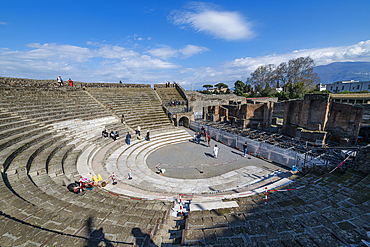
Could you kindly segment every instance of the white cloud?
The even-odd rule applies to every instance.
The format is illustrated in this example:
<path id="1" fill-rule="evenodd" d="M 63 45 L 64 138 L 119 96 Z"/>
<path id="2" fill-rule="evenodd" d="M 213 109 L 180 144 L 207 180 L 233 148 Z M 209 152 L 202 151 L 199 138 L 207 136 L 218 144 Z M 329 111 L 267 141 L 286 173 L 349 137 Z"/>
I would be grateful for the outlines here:
<path id="1" fill-rule="evenodd" d="M 123 47 L 119 46 L 106 45 L 102 45 L 100 48 L 93 51 L 93 56 L 96 57 L 100 57 L 106 59 L 117 59 L 126 60 L 134 58 L 139 56 L 140 54 L 132 50 L 129 50 Z"/>
<path id="2" fill-rule="evenodd" d="M 176 57 L 178 52 L 176 49 L 173 49 L 168 46 L 162 46 L 161 48 L 157 48 L 148 50 L 148 53 L 153 56 L 158 58 L 167 60 L 168 59 L 172 57 Z"/>
<path id="3" fill-rule="evenodd" d="M 215 6 L 203 3 L 193 3 L 188 5 L 186 10 L 180 11 L 173 11 L 169 18 L 177 25 L 184 27 L 189 26 L 199 32 L 203 32 L 213 36 L 216 38 L 224 39 L 230 41 L 234 40 L 249 39 L 253 38 L 255 35 L 251 28 L 252 24 L 246 21 L 241 14 L 235 11 L 221 11 L 215 10 Z"/>
<path id="4" fill-rule="evenodd" d="M 183 54 L 184 58 L 190 57 L 197 54 L 202 52 L 205 51 L 211 51 L 208 48 L 199 46 L 192 45 L 188 45 L 182 49 L 179 50 L 180 53 Z"/>
<path id="5" fill-rule="evenodd" d="M 87 45 L 96 46 L 100 46 L 100 43 L 99 42 L 95 42 L 87 41 L 86 43 Z"/>
<path id="6" fill-rule="evenodd" d="M 71 62 L 76 62 L 78 63 L 85 62 L 93 56 L 92 51 L 87 48 L 69 45 L 58 45 L 54 43 L 47 43 L 42 45 L 38 43 L 33 43 L 26 46 L 32 48 L 36 48 L 27 53 L 24 53 L 24 55 L 30 58 L 37 59 L 53 59 L 58 58 L 58 60 L 65 60 Z"/>
<path id="7" fill-rule="evenodd" d="M 7 25 L 7 23 L 5 22 L 0 22 L 0 25 Z"/>
<path id="8" fill-rule="evenodd" d="M 148 53 L 153 56 L 162 59 L 166 60 L 173 57 L 178 57 L 181 55 L 182 58 L 188 58 L 204 51 L 210 51 L 208 48 L 200 46 L 190 45 L 188 45 L 181 49 L 174 49 L 168 46 L 161 46 L 161 48 L 156 48 L 148 50 Z"/>

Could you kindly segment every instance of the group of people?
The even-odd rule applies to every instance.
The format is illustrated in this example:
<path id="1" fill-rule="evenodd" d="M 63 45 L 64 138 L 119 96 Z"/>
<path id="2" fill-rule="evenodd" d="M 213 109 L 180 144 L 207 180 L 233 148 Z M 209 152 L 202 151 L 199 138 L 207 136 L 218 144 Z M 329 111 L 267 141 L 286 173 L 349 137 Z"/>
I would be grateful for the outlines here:
<path id="1" fill-rule="evenodd" d="M 57 79 L 58 84 L 61 88 L 63 85 L 63 80 L 60 75 Z M 70 77 L 68 81 L 69 86 L 73 87 L 73 82 Z"/>
<path id="2" fill-rule="evenodd" d="M 208 146 L 209 147 L 210 147 L 211 137 L 207 132 L 202 133 L 200 132 L 196 132 L 194 135 L 194 137 L 193 142 L 199 144 L 200 144 L 201 138 L 204 137 L 204 142 L 206 142 Z"/>
<path id="3" fill-rule="evenodd" d="M 209 135 L 203 126 L 201 127 L 201 131 L 195 132 L 193 142 L 196 143 L 200 144 L 201 138 L 204 137 L 204 142 L 206 142 L 209 148 L 211 143 L 211 138 L 210 133 Z M 246 141 L 243 145 L 243 150 L 244 152 L 243 157 L 247 157 L 248 150 L 248 146 Z M 217 158 L 218 154 L 218 150 L 221 149 L 215 145 L 213 152 L 215 158 Z"/>
<path id="4" fill-rule="evenodd" d="M 141 127 L 138 125 L 137 124 L 136 135 L 141 136 Z M 148 129 L 146 135 L 145 140 L 149 141 L 150 139 L 150 132 Z"/>
<path id="5" fill-rule="evenodd" d="M 172 87 L 171 86 L 171 85 L 170 81 L 167 81 L 166 84 L 166 88 Z"/>
<path id="6" fill-rule="evenodd" d="M 173 101 L 171 98 L 170 101 L 170 106 L 174 106 L 181 105 L 181 104 L 184 105 L 184 101 Z"/>
<path id="7" fill-rule="evenodd" d="M 101 175 L 99 173 L 97 177 L 93 175 L 92 179 L 84 178 L 80 177 L 80 181 L 76 181 L 72 173 L 68 179 L 68 177 L 64 177 L 63 179 L 63 183 L 67 188 L 70 192 L 72 192 L 76 194 L 83 194 L 87 190 L 91 190 L 95 187 L 104 187 L 107 185 L 108 181 L 102 179 Z"/>
<path id="8" fill-rule="evenodd" d="M 108 132 L 105 130 L 102 131 L 102 135 L 105 139 L 106 138 L 109 136 L 111 138 L 112 138 L 115 142 L 119 136 L 119 132 L 117 131 L 111 131 L 109 135 Z"/>
<path id="9" fill-rule="evenodd" d="M 200 144 L 201 138 L 204 137 L 204 142 L 206 142 L 208 146 L 209 147 L 210 147 L 211 139 L 211 137 L 207 132 L 203 126 L 202 125 L 200 133 L 199 131 L 194 134 L 194 139 L 193 141 L 198 143 L 199 144 Z"/>
<path id="10" fill-rule="evenodd" d="M 126 137 L 126 141 L 127 145 L 130 145 L 130 141 L 132 137 L 130 133 L 128 132 L 127 131 Z M 146 141 L 150 141 L 150 132 L 148 129 L 147 132 L 145 139 Z M 136 129 L 136 134 L 140 136 L 140 127 L 139 125 L 137 131 Z"/>
<path id="11" fill-rule="evenodd" d="M 195 132 L 193 142 L 199 144 L 200 144 L 201 138 L 204 137 L 204 142 L 206 142 L 208 147 L 210 147 L 211 141 L 211 137 L 207 132 L 203 126 L 201 127 L 201 131 Z M 217 159 L 219 149 L 221 149 L 216 145 L 215 144 L 213 151 L 213 157 Z"/>
<path id="12" fill-rule="evenodd" d="M 77 194 L 81 193 L 86 190 L 92 190 L 93 188 L 93 183 L 90 181 L 89 181 L 86 179 L 82 181 L 82 179 L 80 182 L 76 182 L 73 175 L 71 173 L 70 178 L 65 177 L 63 180 L 63 182 L 69 191 L 74 193 Z"/>
<path id="13" fill-rule="evenodd" d="M 102 136 L 105 138 L 109 137 L 116 141 L 119 136 L 119 132 L 117 131 L 111 131 L 109 135 L 106 129 L 102 131 Z M 132 137 L 130 133 L 131 132 L 127 132 L 126 136 L 126 140 L 125 140 L 128 146 L 129 144 L 130 146 L 130 142 Z M 145 140 L 150 141 L 150 132 L 151 131 L 147 130 L 147 134 L 146 135 Z M 140 136 L 140 131 L 141 129 L 139 125 L 136 131 L 136 134 Z"/>

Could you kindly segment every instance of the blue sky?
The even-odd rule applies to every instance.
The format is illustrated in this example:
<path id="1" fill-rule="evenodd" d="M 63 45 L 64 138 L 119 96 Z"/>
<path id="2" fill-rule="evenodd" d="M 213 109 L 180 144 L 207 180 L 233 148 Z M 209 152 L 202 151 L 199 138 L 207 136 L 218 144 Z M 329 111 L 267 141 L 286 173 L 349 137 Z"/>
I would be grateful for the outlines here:
<path id="1" fill-rule="evenodd" d="M 65 79 L 71 78 L 76 81 L 95 82 L 159 83 L 167 81 L 177 81 L 187 90 L 193 85 L 195 89 L 201 89 L 202 85 L 223 82 L 232 87 L 236 80 L 245 80 L 259 66 L 265 64 L 278 64 L 300 56 L 311 56 L 317 65 L 323 65 L 335 62 L 360 61 L 370 62 L 370 1 L 359 0 L 347 1 L 221 1 L 76 1 L 15 1 L 0 1 L 0 76 L 40 79 L 53 79 L 60 75 Z"/>

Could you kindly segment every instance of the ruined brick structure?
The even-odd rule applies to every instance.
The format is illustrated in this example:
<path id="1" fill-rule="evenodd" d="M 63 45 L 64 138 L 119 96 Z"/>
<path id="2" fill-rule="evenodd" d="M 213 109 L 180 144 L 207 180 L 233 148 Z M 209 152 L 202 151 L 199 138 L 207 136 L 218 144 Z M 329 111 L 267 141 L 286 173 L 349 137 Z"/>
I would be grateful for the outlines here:
<path id="1" fill-rule="evenodd" d="M 271 127 L 273 109 L 274 103 L 272 102 L 261 104 L 235 104 L 216 106 L 212 106 L 208 107 L 207 120 L 212 121 L 228 121 L 232 124 L 243 128 L 250 127 L 256 127 L 260 126 L 264 128 L 268 128 Z"/>
<path id="2" fill-rule="evenodd" d="M 284 116 L 283 133 L 293 137 L 297 137 L 303 140 L 314 142 L 319 141 L 323 143 L 327 142 L 328 138 L 332 141 L 341 143 L 344 145 L 355 144 L 357 139 L 360 123 L 362 118 L 363 110 L 361 107 L 333 102 L 330 99 L 329 94 L 306 94 L 303 100 L 293 100 L 285 102 Z"/>

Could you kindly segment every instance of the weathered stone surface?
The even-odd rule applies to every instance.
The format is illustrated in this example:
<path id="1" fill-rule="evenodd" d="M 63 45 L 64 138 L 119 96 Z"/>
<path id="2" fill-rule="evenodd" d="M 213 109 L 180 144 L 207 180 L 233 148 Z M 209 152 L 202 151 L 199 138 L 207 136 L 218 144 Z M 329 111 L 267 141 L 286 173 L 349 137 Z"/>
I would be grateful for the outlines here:
<path id="1" fill-rule="evenodd" d="M 368 173 L 370 172 L 370 144 L 365 147 L 360 149 L 356 157 L 356 165 L 358 170 L 363 172 Z"/>

